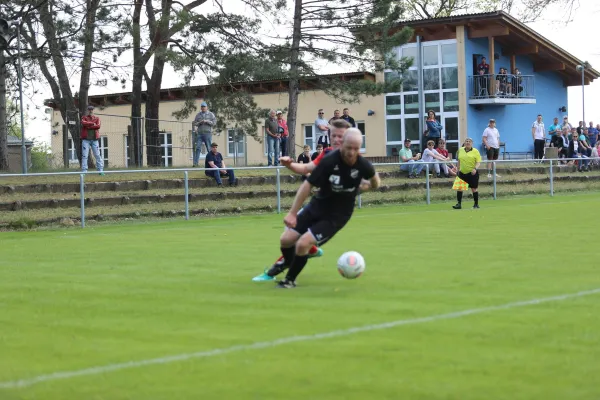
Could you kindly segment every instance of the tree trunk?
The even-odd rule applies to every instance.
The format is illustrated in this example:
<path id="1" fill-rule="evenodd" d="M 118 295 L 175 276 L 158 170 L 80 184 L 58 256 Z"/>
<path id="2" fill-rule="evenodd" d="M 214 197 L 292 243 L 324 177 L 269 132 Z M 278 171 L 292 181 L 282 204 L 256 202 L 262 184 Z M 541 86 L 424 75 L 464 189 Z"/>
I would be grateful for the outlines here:
<path id="1" fill-rule="evenodd" d="M 6 71 L 4 50 L 0 50 L 0 171 L 7 171 L 9 167 L 8 162 L 8 151 L 7 136 L 8 134 L 7 129 L 8 125 L 7 121 L 6 104 Z"/>
<path id="2" fill-rule="evenodd" d="M 86 114 L 88 102 L 88 95 L 90 84 L 90 78 L 92 58 L 94 43 L 95 24 L 97 11 L 100 0 L 88 0 L 87 3 L 86 24 L 83 38 L 84 42 L 84 52 L 83 59 L 81 63 L 81 74 L 79 90 L 79 110 L 81 116 Z"/>
<path id="3" fill-rule="evenodd" d="M 159 116 L 160 96 L 161 86 L 165 63 L 163 55 L 166 49 L 166 45 L 162 45 L 156 50 L 153 67 L 152 75 L 149 81 L 147 81 L 147 92 L 145 120 L 146 132 L 147 154 L 147 161 L 149 165 L 158 166 L 162 165 L 162 152 L 160 136 L 160 129 L 158 120 Z"/>
<path id="4" fill-rule="evenodd" d="M 291 158 L 295 160 L 295 134 L 297 115 L 299 88 L 299 67 L 298 63 L 299 59 L 300 51 L 301 27 L 302 23 L 301 15 L 302 11 L 302 0 L 295 0 L 294 15 L 292 43 L 290 51 L 290 76 L 288 92 L 289 96 L 288 115 L 288 130 L 289 134 L 288 141 L 288 153 Z"/>
<path id="5" fill-rule="evenodd" d="M 131 113 L 131 122 L 133 139 L 134 155 L 133 163 L 140 168 L 143 164 L 142 162 L 143 152 L 141 146 L 141 119 L 142 85 L 145 67 L 141 51 L 140 22 L 141 10 L 144 0 L 135 0 L 132 22 L 133 55 L 134 61 L 131 102 L 132 106 Z"/>
<path id="6" fill-rule="evenodd" d="M 79 126 L 80 118 L 76 113 L 77 109 L 73 95 L 70 86 L 69 74 L 67 73 L 56 32 L 54 25 L 53 11 L 50 8 L 52 2 L 43 2 L 39 8 L 40 16 L 40 21 L 43 27 L 44 35 L 47 39 L 52 61 L 55 67 L 58 84 L 62 95 L 59 100 L 60 110 L 66 124 L 68 119 L 74 120 L 79 119 L 75 125 L 67 124 L 77 151 L 78 160 L 81 160 L 82 153 L 80 143 L 81 143 Z"/>

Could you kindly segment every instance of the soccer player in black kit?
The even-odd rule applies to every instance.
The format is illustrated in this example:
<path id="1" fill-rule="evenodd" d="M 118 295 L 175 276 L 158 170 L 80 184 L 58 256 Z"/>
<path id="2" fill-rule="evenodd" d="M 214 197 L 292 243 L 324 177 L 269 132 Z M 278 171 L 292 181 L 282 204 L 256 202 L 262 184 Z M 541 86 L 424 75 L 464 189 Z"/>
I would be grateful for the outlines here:
<path id="1" fill-rule="evenodd" d="M 285 259 L 292 260 L 285 279 L 278 282 L 277 286 L 281 288 L 294 288 L 296 284 L 295 280 L 307 263 L 309 249 L 314 245 L 320 246 L 329 240 L 344 227 L 351 217 L 354 209 L 356 196 L 361 191 L 379 188 L 380 179 L 373 166 L 369 161 L 359 155 L 362 142 L 362 134 L 356 127 L 346 130 L 341 148 L 331 152 L 323 159 L 308 178 L 300 187 L 290 210 L 284 219 L 287 228 L 280 238 L 281 250 Z M 303 204 L 310 194 L 312 187 L 318 187 L 319 191 L 312 198 L 309 204 L 302 208 Z"/>

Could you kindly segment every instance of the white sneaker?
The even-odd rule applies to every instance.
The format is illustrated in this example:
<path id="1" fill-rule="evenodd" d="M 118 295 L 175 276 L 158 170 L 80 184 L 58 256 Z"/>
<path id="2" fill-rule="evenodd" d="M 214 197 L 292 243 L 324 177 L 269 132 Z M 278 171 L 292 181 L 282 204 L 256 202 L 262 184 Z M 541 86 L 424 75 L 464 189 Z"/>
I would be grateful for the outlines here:
<path id="1" fill-rule="evenodd" d="M 495 174 L 496 178 L 501 178 L 501 176 L 497 174 Z"/>
<path id="2" fill-rule="evenodd" d="M 489 172 L 487 175 L 488 180 L 489 179 L 493 178 L 492 177 L 492 176 Z"/>

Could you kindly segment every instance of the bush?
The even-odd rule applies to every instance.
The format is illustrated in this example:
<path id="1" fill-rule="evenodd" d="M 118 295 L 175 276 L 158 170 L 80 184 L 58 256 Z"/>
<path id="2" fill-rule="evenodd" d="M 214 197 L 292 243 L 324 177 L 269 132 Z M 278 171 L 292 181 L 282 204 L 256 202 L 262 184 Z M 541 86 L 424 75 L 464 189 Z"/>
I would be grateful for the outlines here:
<path id="1" fill-rule="evenodd" d="M 36 139 L 34 139 L 34 145 L 31 150 L 31 170 L 37 172 L 46 171 L 50 168 L 52 155 L 50 151 L 50 148 L 47 144 L 43 143 L 36 142 Z"/>

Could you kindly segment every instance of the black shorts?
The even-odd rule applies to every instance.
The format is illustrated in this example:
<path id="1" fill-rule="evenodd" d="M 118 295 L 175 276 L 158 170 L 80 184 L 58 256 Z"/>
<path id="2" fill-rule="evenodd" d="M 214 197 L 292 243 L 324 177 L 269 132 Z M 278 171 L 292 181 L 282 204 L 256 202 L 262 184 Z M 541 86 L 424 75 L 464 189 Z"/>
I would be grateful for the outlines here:
<path id="1" fill-rule="evenodd" d="M 461 172 L 459 172 L 458 177 L 464 181 L 468 183 L 470 189 L 476 189 L 478 188 L 479 178 L 479 172 L 478 172 L 474 175 L 470 173 L 464 174 Z"/>
<path id="2" fill-rule="evenodd" d="M 487 150 L 486 151 L 488 160 L 497 160 L 499 155 L 499 148 L 493 148 L 491 147 Z"/>
<path id="3" fill-rule="evenodd" d="M 311 233 L 315 239 L 318 245 L 322 245 L 328 241 L 338 232 L 343 228 L 350 219 L 350 216 L 335 214 L 325 210 L 317 204 L 309 203 L 298 213 L 296 227 L 292 229 L 301 235 L 307 232 Z"/>

